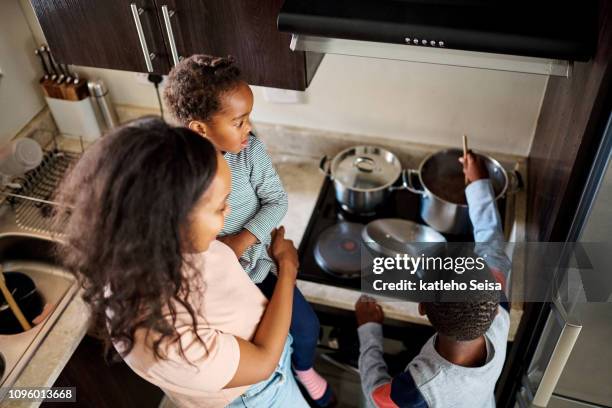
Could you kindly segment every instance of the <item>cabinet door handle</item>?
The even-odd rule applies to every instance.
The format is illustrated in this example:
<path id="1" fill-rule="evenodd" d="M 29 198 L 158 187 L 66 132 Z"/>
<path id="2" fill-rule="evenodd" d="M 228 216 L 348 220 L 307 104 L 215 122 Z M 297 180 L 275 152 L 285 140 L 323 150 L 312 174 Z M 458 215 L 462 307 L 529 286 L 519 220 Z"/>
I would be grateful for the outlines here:
<path id="1" fill-rule="evenodd" d="M 152 61 L 155 57 L 155 53 L 150 53 L 148 47 L 142 26 L 140 18 L 140 14 L 144 13 L 144 9 L 138 8 L 135 3 L 131 3 L 130 6 L 134 21 L 137 31 L 139 39 L 145 62 L 148 72 L 154 72 Z"/>
<path id="2" fill-rule="evenodd" d="M 164 22 L 166 29 L 168 40 L 169 45 L 174 65 L 177 65 L 181 59 L 178 53 L 176 44 L 171 23 L 171 17 L 176 13 L 172 10 L 170 10 L 166 4 L 161 7 Z"/>

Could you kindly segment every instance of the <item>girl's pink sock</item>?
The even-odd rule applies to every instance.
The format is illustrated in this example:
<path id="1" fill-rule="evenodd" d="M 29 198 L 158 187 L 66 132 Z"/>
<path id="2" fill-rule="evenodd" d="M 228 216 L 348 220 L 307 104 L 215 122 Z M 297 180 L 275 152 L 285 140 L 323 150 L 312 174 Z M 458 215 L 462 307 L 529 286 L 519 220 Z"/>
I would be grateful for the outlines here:
<path id="1" fill-rule="evenodd" d="M 324 394 L 327 386 L 327 381 L 318 374 L 314 369 L 315 368 L 311 368 L 303 371 L 295 370 L 296 375 L 301 383 L 305 388 L 313 400 L 317 400 L 321 398 Z"/>

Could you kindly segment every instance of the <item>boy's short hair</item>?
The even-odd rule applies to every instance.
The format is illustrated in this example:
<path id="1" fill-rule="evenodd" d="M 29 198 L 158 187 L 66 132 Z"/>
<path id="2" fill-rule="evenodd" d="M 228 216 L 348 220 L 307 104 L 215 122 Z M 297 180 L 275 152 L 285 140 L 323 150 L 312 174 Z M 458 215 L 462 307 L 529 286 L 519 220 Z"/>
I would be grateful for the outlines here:
<path id="1" fill-rule="evenodd" d="M 426 313 L 432 325 L 438 333 L 457 341 L 466 341 L 473 340 L 483 335 L 489 328 L 497 312 L 499 301 L 499 294 L 496 293 L 492 296 L 483 296 L 473 302 L 429 302 L 423 303 Z"/>
<path id="2" fill-rule="evenodd" d="M 433 301 L 422 302 L 426 314 L 435 330 L 441 334 L 457 341 L 467 341 L 476 339 L 484 334 L 490 327 L 497 313 L 501 295 L 501 291 L 484 289 L 475 289 L 457 293 L 439 290 L 434 294 Z M 470 289 L 470 281 L 476 280 L 477 282 L 494 281 L 491 271 L 485 263 L 485 268 L 481 270 L 474 270 L 459 274 L 449 271 L 437 271 L 436 278 L 448 281 L 452 280 L 465 283 Z M 477 258 L 478 256 L 470 249 L 462 248 L 454 252 L 454 256 L 470 257 Z"/>

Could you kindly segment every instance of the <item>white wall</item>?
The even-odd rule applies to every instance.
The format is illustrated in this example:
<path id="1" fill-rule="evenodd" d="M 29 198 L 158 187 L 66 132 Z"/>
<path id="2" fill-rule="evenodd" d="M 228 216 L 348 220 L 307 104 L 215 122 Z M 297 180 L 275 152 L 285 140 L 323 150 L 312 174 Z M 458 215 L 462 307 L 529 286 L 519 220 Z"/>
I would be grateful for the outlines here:
<path id="1" fill-rule="evenodd" d="M 308 103 L 301 105 L 287 105 L 271 104 L 264 101 L 262 89 L 255 90 L 256 100 L 253 118 L 260 121 L 319 128 L 343 132 L 382 136 L 427 144 L 460 146 L 463 133 L 468 133 L 471 147 L 523 156 L 528 154 L 547 81 L 545 76 L 405 62 L 357 57 L 326 55 L 307 92 Z"/>
<path id="2" fill-rule="evenodd" d="M 528 154 L 547 80 L 545 76 L 423 64 L 345 56 L 326 55 L 306 94 L 307 103 L 295 105 L 273 104 L 264 101 L 262 88 L 255 87 L 255 104 L 252 120 L 366 135 L 383 136 L 413 142 L 441 145 L 460 145 L 462 133 L 469 134 L 471 147 L 497 152 L 522 155 Z M 157 108 L 157 100 L 152 85 L 144 85 L 137 82 L 134 73 L 98 69 L 84 68 L 81 72 L 92 77 L 100 77 L 108 84 L 114 103 Z M 28 0 L 20 0 L 36 37 L 44 42 L 43 35 Z"/>
<path id="3" fill-rule="evenodd" d="M 12 139 L 44 106 L 44 100 L 38 81 L 42 74 L 42 69 L 34 54 L 36 43 L 20 6 L 18 0 L 0 0 L 0 70 L 2 74 L 0 78 L 0 143 Z"/>

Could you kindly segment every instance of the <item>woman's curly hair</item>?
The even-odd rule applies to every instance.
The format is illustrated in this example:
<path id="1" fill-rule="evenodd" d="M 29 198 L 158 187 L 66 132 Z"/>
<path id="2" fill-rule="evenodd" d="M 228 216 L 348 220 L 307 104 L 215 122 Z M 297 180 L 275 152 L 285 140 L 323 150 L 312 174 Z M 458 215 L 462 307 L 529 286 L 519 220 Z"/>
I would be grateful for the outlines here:
<path id="1" fill-rule="evenodd" d="M 95 329 L 105 340 L 107 352 L 114 341 L 121 345 L 121 354 L 126 355 L 133 349 L 135 331 L 141 328 L 156 334 L 153 349 L 156 358 L 166 357 L 160 344 L 171 344 L 180 338 L 175 328 L 177 306 L 184 307 L 190 314 L 196 341 L 204 342 L 196 334 L 197 317 L 188 295 L 198 283 L 184 278 L 189 262 L 183 254 L 190 251 L 190 243 L 184 239 L 188 234 L 191 210 L 210 185 L 217 171 L 217 152 L 209 141 L 188 129 L 170 126 L 159 119 L 147 118 L 119 127 L 87 150 L 62 183 L 57 198 L 66 207 L 56 215 L 58 222 L 64 225 L 61 240 L 66 244 L 59 247 L 59 256 L 65 266 L 76 275 L 84 289 L 84 299 L 91 309 Z M 179 341 L 179 354 L 186 357 Z"/>
<path id="2" fill-rule="evenodd" d="M 164 99 L 167 108 L 175 118 L 183 125 L 188 125 L 191 120 L 207 121 L 222 108 L 220 99 L 222 94 L 232 89 L 241 81 L 239 68 L 234 64 L 234 60 L 230 55 L 226 58 L 207 56 L 209 55 L 196 54 L 179 62 L 171 71 L 166 82 L 164 93 Z"/>

